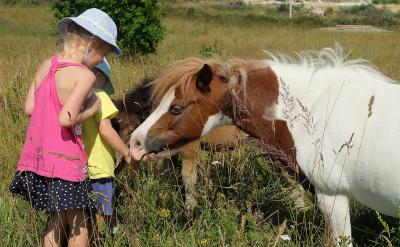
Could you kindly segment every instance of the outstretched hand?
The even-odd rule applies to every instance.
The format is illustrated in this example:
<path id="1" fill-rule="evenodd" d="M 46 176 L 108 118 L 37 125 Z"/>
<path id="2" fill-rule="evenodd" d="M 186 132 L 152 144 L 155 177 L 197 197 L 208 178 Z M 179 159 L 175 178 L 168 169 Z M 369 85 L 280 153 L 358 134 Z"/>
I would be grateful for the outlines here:
<path id="1" fill-rule="evenodd" d="M 136 146 L 131 147 L 130 152 L 133 159 L 137 161 L 143 160 L 145 161 L 156 160 L 159 158 L 153 153 L 146 153 L 143 147 L 135 145 Z"/>

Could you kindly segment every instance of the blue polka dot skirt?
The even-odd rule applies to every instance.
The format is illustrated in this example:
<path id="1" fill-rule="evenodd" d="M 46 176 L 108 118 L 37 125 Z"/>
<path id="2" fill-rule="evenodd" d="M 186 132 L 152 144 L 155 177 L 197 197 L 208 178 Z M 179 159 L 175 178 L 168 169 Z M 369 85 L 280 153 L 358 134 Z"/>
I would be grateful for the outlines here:
<path id="1" fill-rule="evenodd" d="M 38 175 L 36 173 L 28 171 L 17 171 L 15 176 L 10 185 L 9 189 L 14 196 L 20 197 L 30 202 L 31 206 L 37 210 L 43 210 L 51 212 L 55 212 L 70 209 L 80 209 L 95 210 L 96 206 L 95 201 L 95 197 L 92 192 L 92 186 L 89 178 L 82 182 L 72 182 L 57 178 L 50 178 Z"/>

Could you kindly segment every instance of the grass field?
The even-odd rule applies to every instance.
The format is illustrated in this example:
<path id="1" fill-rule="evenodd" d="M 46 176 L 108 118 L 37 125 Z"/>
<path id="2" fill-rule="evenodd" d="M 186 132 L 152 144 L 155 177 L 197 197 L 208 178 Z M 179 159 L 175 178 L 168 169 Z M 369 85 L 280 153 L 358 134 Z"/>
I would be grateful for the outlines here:
<path id="1" fill-rule="evenodd" d="M 143 164 L 141 170 L 141 190 L 137 190 L 127 170 L 118 179 L 118 201 L 117 210 L 121 230 L 114 239 L 106 234 L 104 246 L 130 246 L 134 240 L 140 246 L 328 246 L 328 230 L 314 203 L 305 211 L 296 210 L 290 196 L 293 189 L 280 174 L 272 170 L 266 158 L 256 157 L 260 151 L 243 145 L 236 152 L 210 153 L 201 153 L 201 162 L 205 165 L 204 173 L 210 173 L 212 185 L 200 178 L 198 184 L 199 207 L 193 216 L 185 213 L 179 163 L 163 162 L 152 164 Z M 195 56 L 217 56 L 224 59 L 236 57 L 260 59 L 266 57 L 264 50 L 279 53 L 291 54 L 304 50 L 316 50 L 339 43 L 350 53 L 349 58 L 365 58 L 387 75 L 395 79 L 400 79 L 399 61 L 400 55 L 400 33 L 397 26 L 390 27 L 392 32 L 376 33 L 322 32 L 307 25 L 277 24 L 266 18 L 249 18 L 239 16 L 245 12 L 235 9 L 220 7 L 202 11 L 195 4 L 181 6 L 177 11 L 171 11 L 171 6 L 164 6 L 163 23 L 167 29 L 166 39 L 159 45 L 156 54 L 119 59 L 111 56 L 112 76 L 116 89 L 116 97 L 135 85 L 146 75 L 155 75 L 165 66 L 179 59 Z M 0 246 L 40 246 L 47 215 L 35 213 L 25 202 L 11 197 L 7 187 L 14 174 L 20 151 L 22 147 L 27 119 L 23 114 L 23 103 L 27 88 L 39 63 L 57 50 L 57 38 L 50 23 L 55 23 L 47 6 L 0 5 L 0 158 L 2 166 L 0 174 Z M 353 233 L 356 246 L 400 246 L 400 236 L 399 221 L 388 217 L 380 217 L 373 211 L 354 204 L 352 211 Z M 280 239 L 281 234 L 289 235 L 290 240 Z"/>

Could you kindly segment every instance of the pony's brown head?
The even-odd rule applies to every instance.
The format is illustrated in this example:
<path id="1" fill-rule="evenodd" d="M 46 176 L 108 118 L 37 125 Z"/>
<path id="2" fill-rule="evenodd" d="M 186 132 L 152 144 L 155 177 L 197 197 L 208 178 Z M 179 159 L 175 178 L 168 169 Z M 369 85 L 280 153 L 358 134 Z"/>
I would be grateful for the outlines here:
<path id="1" fill-rule="evenodd" d="M 131 147 L 139 145 L 143 147 L 143 154 L 151 152 L 170 155 L 171 150 L 175 151 L 181 146 L 194 139 L 196 139 L 205 134 L 213 127 L 222 121 L 230 121 L 221 112 L 230 99 L 230 95 L 228 87 L 228 83 L 230 76 L 230 69 L 226 65 L 214 60 L 205 61 L 201 59 L 192 58 L 179 61 L 169 67 L 154 81 L 153 88 L 153 101 L 157 107 L 149 117 L 132 133 L 131 140 Z M 170 150 L 166 152 L 161 152 L 165 150 Z"/>

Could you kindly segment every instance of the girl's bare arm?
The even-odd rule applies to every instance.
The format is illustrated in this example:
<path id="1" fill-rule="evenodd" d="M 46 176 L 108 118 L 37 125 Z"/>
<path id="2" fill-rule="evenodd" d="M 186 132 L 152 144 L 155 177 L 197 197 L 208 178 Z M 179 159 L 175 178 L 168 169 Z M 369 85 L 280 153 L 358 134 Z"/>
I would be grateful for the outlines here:
<path id="1" fill-rule="evenodd" d="M 25 102 L 24 111 L 26 115 L 26 116 L 30 117 L 33 111 L 34 106 L 34 102 L 35 98 L 34 99 L 35 85 L 35 80 L 33 80 L 31 84 L 27 93 L 26 99 Z"/>
<path id="2" fill-rule="evenodd" d="M 93 85 L 95 81 L 95 77 L 93 73 L 89 71 L 83 70 L 77 77 L 76 83 L 74 87 L 69 94 L 67 98 L 59 115 L 59 122 L 61 126 L 66 127 L 70 127 L 75 125 L 83 121 L 87 118 L 95 114 L 100 106 L 100 101 L 96 97 L 90 106 L 85 108 L 81 113 L 81 107 L 89 91 Z"/>

